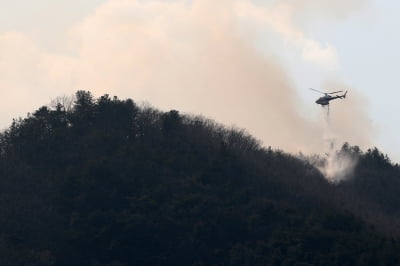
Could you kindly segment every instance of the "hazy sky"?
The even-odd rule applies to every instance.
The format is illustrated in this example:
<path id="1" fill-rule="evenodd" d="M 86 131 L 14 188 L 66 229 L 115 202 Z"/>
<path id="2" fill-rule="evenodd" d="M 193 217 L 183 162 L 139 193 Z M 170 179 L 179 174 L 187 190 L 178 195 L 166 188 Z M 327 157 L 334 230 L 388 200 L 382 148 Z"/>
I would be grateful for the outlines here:
<path id="1" fill-rule="evenodd" d="M 395 1 L 379 0 L 277 0 L 263 1 L 239 0 L 227 1 L 195 0 L 191 1 L 133 0 L 37 0 L 33 1 L 21 0 L 8 1 L 0 0 L 0 87 L 2 94 L 0 106 L 0 125 L 4 128 L 9 125 L 13 117 L 23 116 L 41 105 L 48 104 L 56 95 L 71 94 L 78 89 L 89 89 L 97 96 L 105 93 L 132 98 L 136 101 L 147 101 L 165 110 L 172 108 L 213 117 L 218 121 L 244 127 L 267 145 L 294 151 L 303 150 L 317 152 L 323 134 L 320 125 L 320 107 L 313 103 L 320 96 L 307 89 L 311 87 L 322 90 L 349 89 L 349 99 L 332 104 L 332 112 L 337 128 L 338 139 L 347 140 L 362 147 L 377 146 L 400 162 L 400 140 L 397 135 L 400 131 L 398 99 L 400 95 L 396 72 L 399 68 L 400 38 L 397 33 L 400 23 L 398 12 L 400 4 Z"/>

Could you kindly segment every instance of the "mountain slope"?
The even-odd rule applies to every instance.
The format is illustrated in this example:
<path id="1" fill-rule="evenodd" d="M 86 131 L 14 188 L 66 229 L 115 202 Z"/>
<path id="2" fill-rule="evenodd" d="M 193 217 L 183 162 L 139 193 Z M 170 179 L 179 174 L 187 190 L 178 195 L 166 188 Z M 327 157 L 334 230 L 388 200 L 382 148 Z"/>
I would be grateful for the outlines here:
<path id="1" fill-rule="evenodd" d="M 0 264 L 23 265 L 269 265 L 292 264 L 349 265 L 391 265 L 400 263 L 398 252 L 400 246 L 393 223 L 398 221 L 397 198 L 400 169 L 375 149 L 365 153 L 350 147 L 344 147 L 359 156 L 359 164 L 352 179 L 336 186 L 328 183 L 312 165 L 280 151 L 262 148 L 259 142 L 242 130 L 226 128 L 208 119 L 180 115 L 178 111 L 161 112 L 149 107 L 139 107 L 131 100 L 121 100 L 105 95 L 95 100 L 89 92 L 77 91 L 75 104 L 71 110 L 60 104 L 53 109 L 42 107 L 26 118 L 16 121 L 1 135 L 0 151 Z"/>

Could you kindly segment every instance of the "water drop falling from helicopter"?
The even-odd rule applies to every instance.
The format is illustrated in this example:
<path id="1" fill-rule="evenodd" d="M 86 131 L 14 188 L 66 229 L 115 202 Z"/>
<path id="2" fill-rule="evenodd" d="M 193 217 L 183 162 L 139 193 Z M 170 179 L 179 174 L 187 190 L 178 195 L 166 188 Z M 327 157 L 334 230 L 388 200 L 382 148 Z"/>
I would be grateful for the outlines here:
<path id="1" fill-rule="evenodd" d="M 330 112 L 330 101 L 336 99 L 344 99 L 347 94 L 347 90 L 343 95 L 338 95 L 341 91 L 326 93 L 311 89 L 311 90 L 319 92 L 325 94 L 316 101 L 316 103 L 321 105 L 322 109 L 323 121 L 323 135 L 324 149 L 323 147 L 324 156 L 323 160 L 319 162 L 315 165 L 320 171 L 330 182 L 334 183 L 338 183 L 348 177 L 356 165 L 356 161 L 344 152 L 339 150 L 337 139 L 335 135 L 335 131 L 332 125 L 331 121 Z"/>

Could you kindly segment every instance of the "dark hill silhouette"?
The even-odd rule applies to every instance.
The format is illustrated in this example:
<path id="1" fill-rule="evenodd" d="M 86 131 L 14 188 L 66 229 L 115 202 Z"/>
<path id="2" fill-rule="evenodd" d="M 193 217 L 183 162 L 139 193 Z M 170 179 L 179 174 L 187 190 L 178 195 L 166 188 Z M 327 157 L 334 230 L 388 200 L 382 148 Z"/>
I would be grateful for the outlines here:
<path id="1" fill-rule="evenodd" d="M 351 179 L 336 185 L 329 184 L 311 164 L 283 152 L 262 147 L 258 141 L 242 130 L 227 128 L 208 119 L 180 114 L 176 109 L 165 113 L 149 107 L 139 107 L 131 100 L 122 100 L 105 95 L 95 100 L 89 92 L 78 90 L 73 108 L 59 104 L 53 108 L 42 107 L 24 119 L 15 120 L 0 136 L 0 265 L 396 265 L 400 263 L 398 232 L 400 193 L 400 168 L 375 148 L 365 152 L 345 144 L 341 150 L 358 157 L 359 162 Z"/>

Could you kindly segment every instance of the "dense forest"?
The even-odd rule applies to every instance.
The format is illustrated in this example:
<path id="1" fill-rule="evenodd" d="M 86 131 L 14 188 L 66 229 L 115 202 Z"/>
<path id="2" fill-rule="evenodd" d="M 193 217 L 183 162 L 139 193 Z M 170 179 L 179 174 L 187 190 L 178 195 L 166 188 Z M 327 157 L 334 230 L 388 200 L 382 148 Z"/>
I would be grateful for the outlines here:
<path id="1" fill-rule="evenodd" d="M 330 184 L 314 166 L 299 157 L 266 147 L 243 130 L 223 126 L 211 120 L 199 116 L 183 115 L 175 110 L 163 112 L 148 106 L 139 106 L 131 99 L 123 100 L 105 95 L 95 99 L 89 91 L 78 91 L 73 102 L 61 98 L 51 107 L 43 106 L 25 118 L 16 119 L 0 136 L 0 265 L 198 265 L 400 265 L 400 167 L 375 148 L 365 151 L 345 143 L 341 151 L 359 159 L 351 178 L 338 184 Z"/>

